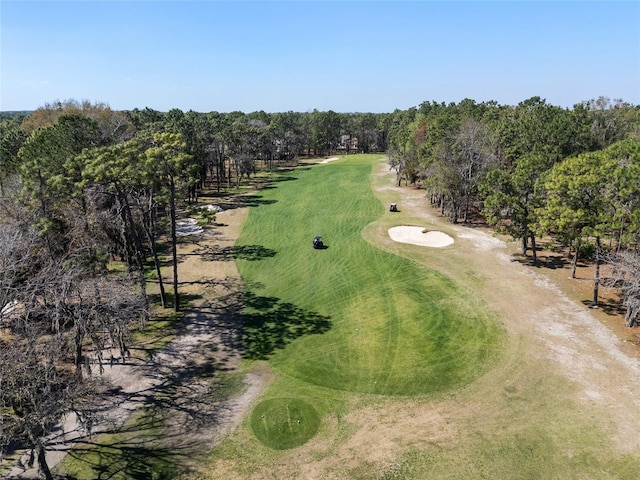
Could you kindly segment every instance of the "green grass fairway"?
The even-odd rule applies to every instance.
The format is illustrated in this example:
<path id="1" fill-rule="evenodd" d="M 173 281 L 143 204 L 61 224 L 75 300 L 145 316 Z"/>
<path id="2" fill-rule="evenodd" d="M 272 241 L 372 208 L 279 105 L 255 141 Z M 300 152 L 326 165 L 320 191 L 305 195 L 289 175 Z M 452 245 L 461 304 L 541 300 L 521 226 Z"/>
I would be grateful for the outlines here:
<path id="1" fill-rule="evenodd" d="M 391 395 L 427 394 L 467 383 L 486 371 L 490 362 L 500 350 L 503 334 L 501 327 L 479 302 L 444 276 L 401 257 L 386 253 L 365 241 L 361 234 L 363 228 L 384 214 L 385 209 L 371 191 L 370 179 L 372 164 L 380 157 L 353 155 L 342 161 L 300 169 L 284 175 L 271 188 L 262 191 L 250 213 L 237 244 L 239 248 L 270 252 L 263 256 L 236 260 L 248 291 L 247 298 L 245 344 L 248 357 L 268 359 L 275 370 L 311 384 L 345 391 Z M 322 235 L 328 249 L 314 251 L 311 239 L 316 235 Z"/>
<path id="2" fill-rule="evenodd" d="M 317 433 L 320 423 L 319 415 L 313 407 L 308 403 L 298 399 L 280 398 L 274 398 L 260 403 L 254 408 L 251 419 L 251 426 L 254 433 L 265 445 L 277 450 L 289 449 L 303 444 Z"/>

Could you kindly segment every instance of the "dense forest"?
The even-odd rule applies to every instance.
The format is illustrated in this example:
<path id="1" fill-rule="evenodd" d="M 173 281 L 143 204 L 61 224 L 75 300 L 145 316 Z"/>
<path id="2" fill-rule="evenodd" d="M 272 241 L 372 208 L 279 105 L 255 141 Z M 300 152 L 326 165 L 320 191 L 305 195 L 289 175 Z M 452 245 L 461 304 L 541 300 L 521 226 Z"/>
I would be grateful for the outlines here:
<path id="1" fill-rule="evenodd" d="M 198 212 L 198 198 L 203 189 L 232 193 L 261 172 L 293 166 L 304 157 L 380 152 L 387 154 L 399 186 L 410 185 L 423 189 L 427 200 L 452 222 L 483 222 L 521 242 L 523 252 L 535 265 L 538 242 L 551 240 L 572 251 L 574 268 L 580 257 L 596 264 L 593 304 L 598 304 L 598 288 L 603 282 L 618 289 L 629 328 L 640 323 L 640 107 L 603 97 L 581 103 L 569 109 L 551 105 L 537 96 L 512 106 L 466 99 L 456 104 L 426 102 L 415 108 L 379 114 L 324 111 L 267 113 L 170 111 L 141 110 L 115 111 L 105 104 L 71 100 L 48 104 L 32 112 L 3 112 L 0 117 L 0 415 L 0 457 L 17 446 L 28 446 L 45 477 L 52 478 L 45 460 L 46 434 L 70 410 L 89 423 L 92 411 L 85 399 L 100 388 L 92 374 L 106 346 L 118 348 L 125 357 L 131 330 L 144 324 L 151 312 L 146 286 L 150 270 L 160 286 L 159 306 L 179 311 L 176 222 L 185 207 Z M 173 264 L 172 294 L 166 294 L 159 268 L 168 260 Z M 600 278 L 599 265 L 609 264 L 609 276 Z"/>

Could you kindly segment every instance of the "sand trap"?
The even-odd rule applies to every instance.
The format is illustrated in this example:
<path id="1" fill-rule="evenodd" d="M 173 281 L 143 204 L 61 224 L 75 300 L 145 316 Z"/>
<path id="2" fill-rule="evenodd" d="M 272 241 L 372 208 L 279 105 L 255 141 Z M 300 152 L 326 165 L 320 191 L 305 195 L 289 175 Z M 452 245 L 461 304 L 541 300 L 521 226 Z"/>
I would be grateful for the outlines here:
<path id="1" fill-rule="evenodd" d="M 220 213 L 223 212 L 223 208 L 218 205 L 214 204 L 207 204 L 209 205 L 205 205 L 204 209 L 205 208 L 210 211 L 212 211 L 216 213 Z"/>
<path id="2" fill-rule="evenodd" d="M 339 157 L 330 157 L 332 158 L 327 158 L 318 163 L 323 164 L 325 164 L 330 162 L 333 161 L 339 160 Z"/>
<path id="3" fill-rule="evenodd" d="M 454 244 L 454 239 L 445 233 L 438 231 L 430 231 L 424 232 L 424 227 L 412 226 L 397 226 L 389 229 L 388 232 L 391 239 L 397 242 L 406 243 L 423 246 L 439 248 Z"/>
<path id="4" fill-rule="evenodd" d="M 184 236 L 198 234 L 203 233 L 203 228 L 197 225 L 197 220 L 190 218 L 186 218 L 177 220 L 176 225 L 176 236 Z"/>

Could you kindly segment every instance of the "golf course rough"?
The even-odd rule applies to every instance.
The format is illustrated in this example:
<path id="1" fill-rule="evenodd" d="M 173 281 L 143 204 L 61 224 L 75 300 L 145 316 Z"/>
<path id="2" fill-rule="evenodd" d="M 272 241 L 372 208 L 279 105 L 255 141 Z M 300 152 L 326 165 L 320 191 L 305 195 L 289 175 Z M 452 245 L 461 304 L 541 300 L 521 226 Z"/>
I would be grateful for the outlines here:
<path id="1" fill-rule="evenodd" d="M 267 345 L 245 345 L 246 350 L 262 352 L 275 370 L 313 385 L 345 391 L 389 395 L 422 395 L 445 390 L 470 382 L 488 370 L 501 351 L 505 337 L 503 329 L 484 304 L 443 275 L 400 256 L 387 253 L 365 241 L 361 234 L 363 228 L 383 216 L 386 209 L 372 193 L 370 182 L 372 165 L 379 157 L 355 154 L 344 161 L 292 171 L 272 188 L 260 192 L 260 202 L 251 210 L 237 244 L 264 248 L 277 253 L 257 261 L 238 259 L 237 263 L 249 294 L 263 299 L 246 311 L 250 318 L 267 317 L 268 321 L 258 336 L 255 331 L 244 342 L 263 342 Z M 310 240 L 320 234 L 328 248 L 314 251 Z"/>

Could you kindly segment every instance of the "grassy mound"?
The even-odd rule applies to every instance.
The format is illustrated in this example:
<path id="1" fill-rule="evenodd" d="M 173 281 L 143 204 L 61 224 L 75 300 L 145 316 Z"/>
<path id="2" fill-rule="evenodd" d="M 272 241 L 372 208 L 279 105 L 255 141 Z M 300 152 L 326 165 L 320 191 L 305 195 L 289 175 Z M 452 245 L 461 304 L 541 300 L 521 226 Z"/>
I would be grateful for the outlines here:
<path id="1" fill-rule="evenodd" d="M 499 349 L 502 333 L 498 324 L 473 297 L 442 275 L 401 257 L 384 252 L 363 240 L 361 233 L 363 228 L 383 215 L 385 210 L 370 189 L 370 176 L 374 156 L 349 156 L 348 160 L 296 171 L 284 176 L 272 189 L 264 190 L 250 214 L 237 244 L 245 248 L 264 249 L 274 254 L 258 258 L 236 260 L 248 290 L 245 324 L 245 347 L 250 358 L 268 358 L 276 370 L 312 384 L 347 391 L 393 395 L 412 395 L 439 391 L 470 381 L 486 370 L 488 361 Z M 312 238 L 321 234 L 328 249 L 313 250 Z"/>
<path id="2" fill-rule="evenodd" d="M 251 418 L 251 428 L 258 439 L 268 447 L 278 450 L 290 449 L 303 444 L 317 433 L 320 423 L 319 415 L 309 403 L 298 399 L 288 398 L 276 398 L 263 401 L 254 408 Z"/>

